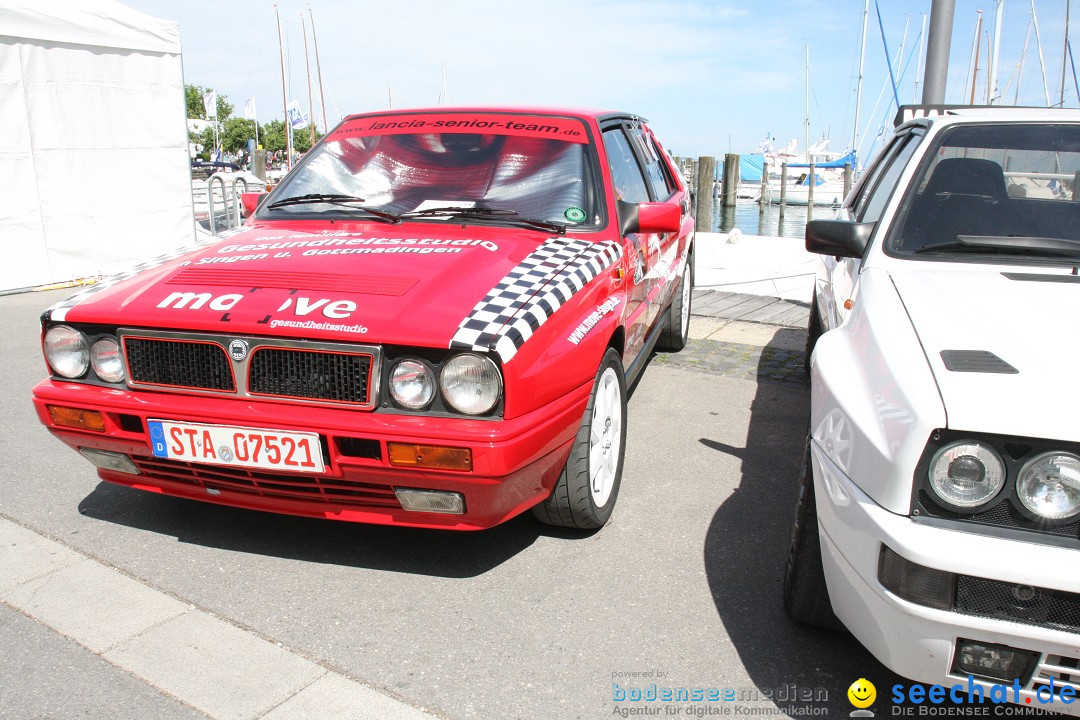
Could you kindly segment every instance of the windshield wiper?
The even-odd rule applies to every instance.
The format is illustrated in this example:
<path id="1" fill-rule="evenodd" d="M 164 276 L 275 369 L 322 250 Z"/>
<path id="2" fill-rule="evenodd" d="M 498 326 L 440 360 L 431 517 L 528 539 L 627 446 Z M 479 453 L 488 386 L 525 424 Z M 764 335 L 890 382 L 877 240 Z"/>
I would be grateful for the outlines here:
<path id="1" fill-rule="evenodd" d="M 914 251 L 919 254 L 938 252 L 995 252 L 1007 254 L 1044 255 L 1054 256 L 1075 257 L 1080 254 L 1080 241 L 1066 238 L 1027 236 L 991 236 L 957 235 L 955 241 L 924 246 Z"/>
<path id="2" fill-rule="evenodd" d="M 274 202 L 267 205 L 267 209 L 274 209 L 285 206 L 307 204 L 316 204 L 323 203 L 349 205 L 353 203 L 362 203 L 366 200 L 360 197 L 342 194 L 325 194 L 313 193 L 285 198 Z M 400 217 L 395 214 L 362 206 L 358 206 L 353 209 L 362 211 L 380 219 L 396 224 L 401 222 Z"/>
<path id="3" fill-rule="evenodd" d="M 562 235 L 566 234 L 567 226 L 563 224 L 536 219 L 519 217 L 519 213 L 511 209 L 500 209 L 480 207 L 455 207 L 449 206 L 420 209 L 400 214 L 402 218 L 443 217 L 488 220 L 494 220 L 508 224 L 546 230 Z"/>

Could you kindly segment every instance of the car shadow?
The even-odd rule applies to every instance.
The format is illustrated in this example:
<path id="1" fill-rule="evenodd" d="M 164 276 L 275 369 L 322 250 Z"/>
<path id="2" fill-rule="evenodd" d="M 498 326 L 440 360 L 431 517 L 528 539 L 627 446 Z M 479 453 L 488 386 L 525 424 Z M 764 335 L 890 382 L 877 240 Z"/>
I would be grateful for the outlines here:
<path id="1" fill-rule="evenodd" d="M 240 509 L 157 494 L 102 482 L 78 504 L 79 513 L 87 517 L 161 535 L 174 537 L 180 542 L 239 552 L 326 564 L 449 578 L 471 578 L 497 567 L 532 545 L 540 537 L 573 540 L 588 537 L 591 533 L 544 526 L 527 512 L 489 530 L 474 532 L 440 531 L 323 520 Z"/>
<path id="2" fill-rule="evenodd" d="M 782 329 L 762 352 L 758 367 L 758 388 L 753 400 L 745 447 L 735 447 L 712 438 L 700 437 L 700 444 L 741 460 L 741 479 L 736 489 L 717 510 L 707 531 L 704 548 L 705 572 L 717 612 L 760 697 L 770 693 L 777 706 L 795 716 L 820 714 L 816 708 L 828 708 L 829 715 L 854 711 L 846 696 L 848 687 L 859 678 L 867 678 L 877 686 L 879 715 L 884 714 L 892 684 L 904 681 L 883 666 L 849 634 L 813 629 L 793 622 L 783 608 L 782 583 L 797 492 L 797 483 L 809 419 L 809 384 L 801 379 L 781 381 L 768 379 L 765 365 L 772 349 L 777 350 L 801 346 L 804 330 Z"/>

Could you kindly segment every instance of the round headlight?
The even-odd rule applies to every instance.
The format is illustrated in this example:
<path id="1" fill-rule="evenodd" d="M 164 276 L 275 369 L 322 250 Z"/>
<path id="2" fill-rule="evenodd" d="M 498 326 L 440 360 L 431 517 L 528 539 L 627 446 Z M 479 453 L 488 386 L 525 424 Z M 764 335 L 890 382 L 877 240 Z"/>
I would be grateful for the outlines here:
<path id="1" fill-rule="evenodd" d="M 981 506 L 996 496 L 1004 484 L 1006 476 L 1004 465 L 995 451 L 981 443 L 969 441 L 962 441 L 950 444 L 942 448 L 935 454 L 929 469 L 930 484 L 937 495 L 948 504 L 958 508 L 969 509 Z"/>
<path id="2" fill-rule="evenodd" d="M 445 364 L 441 372 L 441 388 L 443 397 L 450 406 L 462 413 L 470 415 L 478 415 L 490 411 L 498 401 L 501 391 L 501 376 L 494 362 L 485 357 L 472 354 L 460 354 Z"/>
<path id="3" fill-rule="evenodd" d="M 91 366 L 100 379 L 112 383 L 121 382 L 124 378 L 124 369 L 119 345 L 116 339 L 110 337 L 97 340 L 91 348 L 90 355 Z"/>
<path id="4" fill-rule="evenodd" d="M 432 371 L 424 363 L 413 360 L 402 360 L 393 367 L 390 380 L 390 389 L 393 399 L 400 405 L 410 409 L 419 409 L 428 405 L 434 397 L 435 387 L 435 379 Z"/>
<path id="5" fill-rule="evenodd" d="M 1030 511 L 1043 518 L 1058 520 L 1069 518 L 1080 513 L 1080 458 L 1071 454 L 1049 452 L 1038 456 L 1028 461 L 1021 470 L 1017 482 L 1017 494 L 1022 504 Z"/>
<path id="6" fill-rule="evenodd" d="M 78 378 L 85 374 L 89 363 L 89 350 L 88 341 L 82 333 L 68 326 L 59 325 L 51 328 L 47 331 L 44 340 L 44 351 L 48 362 L 56 374 L 68 378 Z"/>

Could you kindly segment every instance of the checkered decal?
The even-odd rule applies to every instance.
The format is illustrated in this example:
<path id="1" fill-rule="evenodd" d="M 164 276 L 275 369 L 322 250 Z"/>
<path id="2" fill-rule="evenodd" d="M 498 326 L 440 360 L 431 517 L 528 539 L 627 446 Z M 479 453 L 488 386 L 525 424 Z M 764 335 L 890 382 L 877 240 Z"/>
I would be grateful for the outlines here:
<path id="1" fill-rule="evenodd" d="M 507 363 L 530 336 L 561 306 L 593 279 L 616 262 L 621 256 L 621 247 L 613 242 L 596 243 L 581 239 L 551 238 L 543 243 L 494 287 L 473 309 L 460 325 L 450 344 L 450 348 L 482 351 L 495 350 Z"/>
<path id="2" fill-rule="evenodd" d="M 158 266 L 187 254 L 203 246 L 204 245 L 197 244 L 184 246 L 166 254 L 140 264 L 116 275 L 101 279 L 94 284 L 83 289 L 66 299 L 56 304 L 45 311 L 45 317 L 56 322 L 64 322 L 68 311 L 91 295 L 116 284 L 146 270 Z"/>

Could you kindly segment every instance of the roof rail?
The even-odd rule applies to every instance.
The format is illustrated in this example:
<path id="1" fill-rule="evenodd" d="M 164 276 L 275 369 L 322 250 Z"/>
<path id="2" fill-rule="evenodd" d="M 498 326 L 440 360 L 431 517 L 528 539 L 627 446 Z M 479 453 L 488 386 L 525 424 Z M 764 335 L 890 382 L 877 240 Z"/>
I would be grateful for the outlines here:
<path id="1" fill-rule="evenodd" d="M 986 105 L 947 104 L 901 105 L 894 118 L 894 128 L 913 119 L 963 113 L 975 111 L 1030 110 L 1046 110 L 1050 108 L 1039 106 Z"/>

